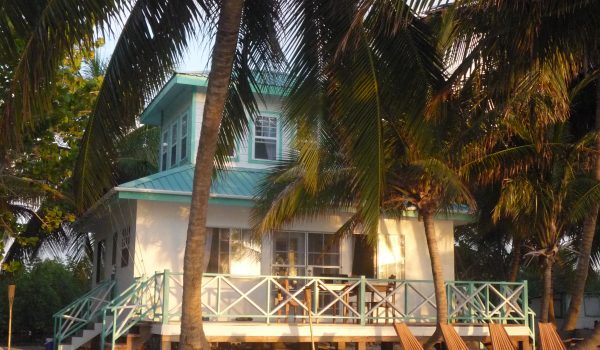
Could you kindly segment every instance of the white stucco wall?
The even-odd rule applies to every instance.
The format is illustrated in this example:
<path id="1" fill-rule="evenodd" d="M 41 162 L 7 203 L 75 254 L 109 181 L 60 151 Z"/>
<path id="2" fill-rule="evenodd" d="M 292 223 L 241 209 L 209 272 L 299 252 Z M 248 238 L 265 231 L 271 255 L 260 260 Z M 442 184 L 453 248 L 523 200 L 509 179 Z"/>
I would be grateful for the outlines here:
<path id="1" fill-rule="evenodd" d="M 93 285 L 96 285 L 97 257 L 98 245 L 100 241 L 104 240 L 106 249 L 105 254 L 104 280 L 110 279 L 114 268 L 117 283 L 116 288 L 117 292 L 126 289 L 133 281 L 133 276 L 138 274 L 133 271 L 139 266 L 135 263 L 136 217 L 136 201 L 120 200 L 122 201 L 112 200 L 98 208 L 93 216 L 86 219 L 81 228 L 83 230 L 94 233 L 94 252 L 93 256 L 94 266 L 92 274 Z M 122 233 L 123 229 L 128 227 L 130 228 L 129 264 L 125 267 L 121 267 L 121 255 Z M 118 233 L 116 260 L 116 264 L 112 265 L 113 245 L 113 234 Z"/>

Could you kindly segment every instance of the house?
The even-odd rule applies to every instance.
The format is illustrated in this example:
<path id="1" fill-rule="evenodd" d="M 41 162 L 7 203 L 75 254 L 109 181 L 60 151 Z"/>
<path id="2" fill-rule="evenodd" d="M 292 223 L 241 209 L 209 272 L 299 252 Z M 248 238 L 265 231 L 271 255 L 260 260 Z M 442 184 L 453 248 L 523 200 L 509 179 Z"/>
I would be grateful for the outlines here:
<path id="1" fill-rule="evenodd" d="M 360 232 L 336 242 L 331 240 L 332 235 L 350 216 L 343 212 L 310 221 L 297 221 L 257 243 L 251 240 L 249 218 L 256 186 L 272 164 L 288 151 L 292 135 L 283 130 L 280 114 L 283 97 L 281 85 L 276 80 L 263 83 L 266 92 L 259 116 L 250 123 L 249 133 L 233 150 L 229 166 L 213 180 L 208 208 L 207 236 L 203 288 L 203 312 L 207 337 L 212 342 L 240 342 L 308 341 L 310 333 L 318 341 L 357 342 L 362 349 L 366 341 L 390 341 L 396 338 L 391 322 L 398 321 L 411 322 L 416 336 L 431 336 L 435 319 L 435 303 L 428 252 L 422 222 L 410 211 L 401 220 L 381 218 L 378 244 L 370 247 Z M 115 187 L 80 220 L 80 228 L 94 235 L 94 290 L 57 314 L 55 342 L 64 348 L 75 348 L 99 337 L 101 343 L 123 339 L 134 326 L 144 325 L 148 336 L 160 337 L 161 347 L 168 348 L 171 342 L 178 342 L 183 260 L 194 166 L 207 84 L 207 74 L 176 73 L 140 115 L 140 123 L 161 126 L 160 172 Z M 510 334 L 529 344 L 531 317 L 527 303 L 527 283 L 479 282 L 454 282 L 454 227 L 470 221 L 468 213 L 437 216 L 435 224 L 449 297 L 449 313 L 453 322 L 466 323 L 458 330 L 464 335 L 482 338 L 487 330 L 483 325 L 488 320 L 511 322 Z M 76 332 L 87 325 L 92 325 L 79 336 Z"/>

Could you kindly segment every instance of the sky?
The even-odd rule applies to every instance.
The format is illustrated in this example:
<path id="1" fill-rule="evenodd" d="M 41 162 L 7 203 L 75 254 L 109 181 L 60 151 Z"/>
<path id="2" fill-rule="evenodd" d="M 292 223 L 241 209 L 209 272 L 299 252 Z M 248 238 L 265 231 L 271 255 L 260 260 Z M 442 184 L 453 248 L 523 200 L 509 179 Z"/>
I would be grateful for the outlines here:
<path id="1" fill-rule="evenodd" d="M 205 42 L 201 42 L 199 39 L 193 40 L 187 52 L 182 59 L 181 63 L 176 67 L 176 71 L 190 72 L 195 71 L 205 71 L 209 70 L 210 54 L 210 47 Z M 114 50 L 118 39 L 115 35 L 109 35 L 103 39 L 105 39 L 105 45 L 97 50 L 96 55 L 101 58 L 108 61 Z M 113 23 L 111 26 L 112 31 L 117 34 L 121 32 L 122 28 L 119 24 Z"/>

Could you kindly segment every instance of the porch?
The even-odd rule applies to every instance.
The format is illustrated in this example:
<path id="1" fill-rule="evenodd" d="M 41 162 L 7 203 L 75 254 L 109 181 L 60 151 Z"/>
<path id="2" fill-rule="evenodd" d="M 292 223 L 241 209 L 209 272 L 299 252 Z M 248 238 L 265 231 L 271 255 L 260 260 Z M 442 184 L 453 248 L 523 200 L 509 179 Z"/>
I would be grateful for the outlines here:
<path id="1" fill-rule="evenodd" d="M 219 274 L 205 274 L 202 285 L 203 289 L 202 301 L 205 332 L 210 342 L 307 342 L 311 339 L 318 342 L 381 342 L 397 340 L 391 323 L 406 322 L 417 337 L 429 337 L 435 328 L 436 308 L 432 281 L 413 281 L 394 279 L 373 279 L 361 277 L 257 276 L 242 276 Z M 182 274 L 164 271 L 147 278 L 140 278 L 129 288 L 110 301 L 108 295 L 113 283 L 100 286 L 86 296 L 55 315 L 55 344 L 61 343 L 74 334 L 73 330 L 91 322 L 101 323 L 100 342 L 109 341 L 114 348 L 116 339 L 123 337 L 136 324 L 146 324 L 153 334 L 160 335 L 166 341 L 177 341 L 181 312 Z M 502 282 L 446 281 L 449 322 L 454 324 L 460 335 L 475 340 L 483 340 L 487 335 L 486 322 L 505 323 L 510 335 L 523 342 L 533 336 L 533 313 L 528 309 L 527 282 Z"/>

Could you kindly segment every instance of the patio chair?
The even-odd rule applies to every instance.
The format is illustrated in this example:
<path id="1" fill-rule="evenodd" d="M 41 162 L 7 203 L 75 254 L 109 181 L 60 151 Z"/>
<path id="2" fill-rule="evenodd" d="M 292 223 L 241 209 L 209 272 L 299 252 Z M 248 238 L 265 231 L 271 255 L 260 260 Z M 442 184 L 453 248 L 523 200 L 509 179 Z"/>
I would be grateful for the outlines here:
<path id="1" fill-rule="evenodd" d="M 458 334 L 452 325 L 448 324 L 440 324 L 440 328 L 441 328 L 445 344 L 448 350 L 470 350 L 466 344 Z"/>
<path id="2" fill-rule="evenodd" d="M 543 323 L 539 322 L 539 335 L 541 347 L 542 350 L 566 350 L 565 344 L 559 335 L 553 323 Z"/>
<path id="3" fill-rule="evenodd" d="M 517 348 L 511 340 L 503 325 L 499 324 L 489 323 L 488 324 L 492 348 L 494 350 L 517 350 Z"/>
<path id="4" fill-rule="evenodd" d="M 394 328 L 396 332 L 399 337 L 403 350 L 423 350 L 423 347 L 417 339 L 412 333 L 408 327 L 405 323 L 394 323 Z"/>

